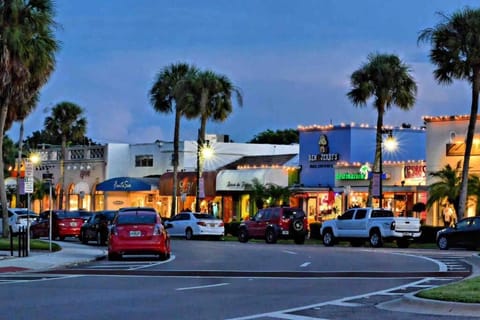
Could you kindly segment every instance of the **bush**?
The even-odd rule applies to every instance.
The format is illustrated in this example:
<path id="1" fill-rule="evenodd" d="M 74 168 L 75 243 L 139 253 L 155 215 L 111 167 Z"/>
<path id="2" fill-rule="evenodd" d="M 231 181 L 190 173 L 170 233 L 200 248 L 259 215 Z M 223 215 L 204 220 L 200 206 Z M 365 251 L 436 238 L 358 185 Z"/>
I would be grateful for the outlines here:
<path id="1" fill-rule="evenodd" d="M 239 236 L 238 235 L 238 229 L 240 224 L 241 223 L 237 221 L 233 221 L 229 223 L 225 223 L 225 235 L 227 235 L 229 234 L 235 237 Z"/>
<path id="2" fill-rule="evenodd" d="M 436 235 L 438 231 L 443 229 L 445 227 L 439 226 L 441 227 L 435 226 L 430 226 L 422 225 L 420 231 L 421 229 L 422 233 L 420 237 L 415 240 L 415 242 L 420 243 L 436 243 Z"/>
<path id="3" fill-rule="evenodd" d="M 320 228 L 321 230 L 322 223 L 320 222 L 314 222 L 309 225 L 310 231 L 310 238 L 313 239 L 321 239 Z"/>

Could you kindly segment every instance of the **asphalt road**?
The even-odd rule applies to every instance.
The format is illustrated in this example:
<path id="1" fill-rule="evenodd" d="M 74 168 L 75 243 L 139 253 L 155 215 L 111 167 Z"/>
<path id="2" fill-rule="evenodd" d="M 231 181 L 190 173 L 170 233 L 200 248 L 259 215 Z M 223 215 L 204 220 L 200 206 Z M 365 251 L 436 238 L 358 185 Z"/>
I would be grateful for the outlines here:
<path id="1" fill-rule="evenodd" d="M 411 313 L 386 311 L 375 307 L 379 303 L 389 301 L 410 292 L 460 279 L 469 272 L 468 265 L 461 262 L 461 258 L 472 253 L 467 251 L 449 251 L 445 253 L 437 250 L 351 248 L 339 247 L 328 248 L 321 246 L 226 242 L 173 240 L 173 255 L 169 261 L 160 262 L 147 257 L 126 257 L 122 262 L 104 260 L 45 273 L 7 279 L 0 282 L 0 299 L 7 307 L 2 310 L 2 318 L 27 319 L 143 319 L 148 318 L 181 319 L 413 319 L 456 319 L 448 316 L 411 315 Z"/>

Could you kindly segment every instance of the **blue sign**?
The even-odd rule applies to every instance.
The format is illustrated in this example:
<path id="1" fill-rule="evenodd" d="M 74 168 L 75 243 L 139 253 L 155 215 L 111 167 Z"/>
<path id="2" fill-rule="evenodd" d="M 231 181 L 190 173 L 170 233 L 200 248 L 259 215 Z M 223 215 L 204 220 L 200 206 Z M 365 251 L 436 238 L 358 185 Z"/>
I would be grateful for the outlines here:
<path id="1" fill-rule="evenodd" d="M 158 188 L 159 179 L 140 178 L 126 177 L 117 177 L 104 181 L 96 186 L 96 191 L 150 191 Z"/>

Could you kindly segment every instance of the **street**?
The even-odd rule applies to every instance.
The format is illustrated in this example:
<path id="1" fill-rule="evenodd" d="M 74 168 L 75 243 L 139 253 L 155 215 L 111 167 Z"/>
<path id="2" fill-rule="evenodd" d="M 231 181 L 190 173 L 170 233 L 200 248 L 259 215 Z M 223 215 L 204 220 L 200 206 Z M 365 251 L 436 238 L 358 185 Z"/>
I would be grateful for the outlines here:
<path id="1" fill-rule="evenodd" d="M 4 317 L 19 319 L 104 319 L 119 318 L 142 319 L 152 317 L 166 319 L 410 319 L 412 314 L 404 312 L 393 312 L 375 307 L 378 303 L 389 301 L 420 288 L 456 281 L 469 272 L 468 265 L 461 262 L 461 258 L 472 254 L 468 251 L 451 251 L 404 249 L 383 249 L 340 247 L 327 248 L 320 245 L 303 245 L 225 242 L 221 241 L 189 241 L 174 239 L 172 243 L 172 258 L 167 261 L 158 261 L 148 257 L 127 257 L 122 261 L 103 260 L 56 270 L 47 273 L 5 278 L 0 283 L 0 300 L 9 308 L 4 308 Z M 415 319 L 455 319 L 448 316 L 424 315 L 415 315 Z"/>

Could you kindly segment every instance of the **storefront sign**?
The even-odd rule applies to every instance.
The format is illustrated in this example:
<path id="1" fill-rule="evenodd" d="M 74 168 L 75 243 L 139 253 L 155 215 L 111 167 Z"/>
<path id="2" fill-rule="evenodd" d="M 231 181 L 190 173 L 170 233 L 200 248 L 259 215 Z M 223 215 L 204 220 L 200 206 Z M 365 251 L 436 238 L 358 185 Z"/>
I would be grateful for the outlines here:
<path id="1" fill-rule="evenodd" d="M 421 178 L 425 178 L 426 174 L 426 166 L 424 165 L 408 165 L 404 167 L 404 175 L 405 179 L 412 179 Z"/>
<path id="2" fill-rule="evenodd" d="M 464 142 L 460 142 L 462 143 L 455 143 L 447 144 L 446 147 L 446 155 L 449 156 L 464 156 L 466 146 Z M 472 143 L 471 154 L 472 156 L 476 156 L 480 155 L 480 145 L 474 143 L 473 145 Z"/>
<path id="3" fill-rule="evenodd" d="M 321 161 L 338 161 L 340 158 L 338 153 L 330 153 L 329 150 L 329 144 L 328 139 L 326 135 L 322 134 L 319 139 L 318 146 L 319 144 L 319 153 L 317 154 L 310 154 L 308 157 L 310 162 Z"/>
<path id="4" fill-rule="evenodd" d="M 359 168 L 359 172 L 344 172 L 336 173 L 335 177 L 337 181 L 338 180 L 367 180 L 369 177 L 369 173 L 371 170 L 370 166 L 366 163 Z"/>

